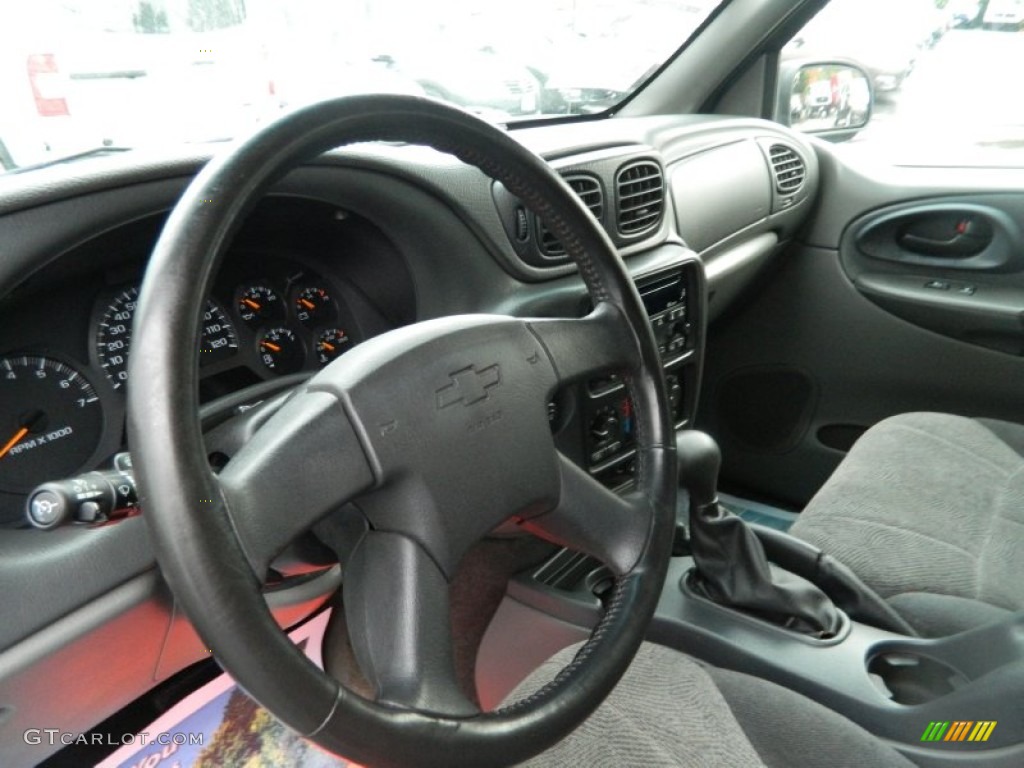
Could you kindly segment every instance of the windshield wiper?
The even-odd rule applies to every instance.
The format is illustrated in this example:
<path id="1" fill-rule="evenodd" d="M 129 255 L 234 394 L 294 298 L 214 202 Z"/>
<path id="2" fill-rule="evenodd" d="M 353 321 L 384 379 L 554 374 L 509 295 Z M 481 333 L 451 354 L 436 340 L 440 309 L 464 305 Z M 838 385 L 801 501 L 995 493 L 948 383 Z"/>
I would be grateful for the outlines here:
<path id="1" fill-rule="evenodd" d="M 72 162 L 89 157 L 98 156 L 110 153 L 118 153 L 129 151 L 131 147 L 111 146 L 99 146 L 73 153 L 37 163 L 19 167 L 14 167 L 7 171 L 8 174 L 26 172 Z"/>

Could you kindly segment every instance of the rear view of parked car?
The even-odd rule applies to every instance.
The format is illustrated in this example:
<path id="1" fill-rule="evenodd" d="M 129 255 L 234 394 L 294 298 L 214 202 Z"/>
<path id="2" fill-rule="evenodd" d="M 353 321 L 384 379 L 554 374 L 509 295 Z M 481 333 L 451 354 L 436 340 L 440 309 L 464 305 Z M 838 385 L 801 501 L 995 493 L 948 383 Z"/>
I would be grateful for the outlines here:
<path id="1" fill-rule="evenodd" d="M 982 21 L 985 28 L 994 29 L 1020 30 L 1024 23 L 1024 2 L 1020 0 L 990 0 L 985 10 Z"/>
<path id="2" fill-rule="evenodd" d="M 0 32 L 0 61 L 9 76 L 0 81 L 0 93 L 4 106 L 4 119 L 0 127 L 0 157 L 7 166 L 33 164 L 96 149 L 153 145 L 167 140 L 204 141 L 230 138 L 254 122 L 272 115 L 275 107 L 274 88 L 267 71 L 265 52 L 259 41 L 234 26 L 189 26 L 187 19 L 162 19 L 109 13 L 96 4 L 73 8 L 44 0 L 13 15 Z M 169 112 L 177 117 L 172 124 L 161 117 Z M 88 24 L 94 30 L 84 34 L 78 26 Z"/>

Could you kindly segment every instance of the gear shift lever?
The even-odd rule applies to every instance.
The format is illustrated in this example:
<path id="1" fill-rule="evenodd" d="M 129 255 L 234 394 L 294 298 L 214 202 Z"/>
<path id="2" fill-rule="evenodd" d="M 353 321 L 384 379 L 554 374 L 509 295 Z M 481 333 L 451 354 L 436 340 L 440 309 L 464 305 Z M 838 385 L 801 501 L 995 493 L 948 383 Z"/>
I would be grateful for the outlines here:
<path id="1" fill-rule="evenodd" d="M 760 540 L 744 521 L 718 505 L 717 482 L 721 458 L 719 449 L 713 438 L 703 432 L 688 430 L 677 434 L 678 476 L 680 485 L 690 496 L 689 519 L 692 554 L 697 568 L 690 586 L 716 603 L 759 615 L 798 631 L 825 637 L 835 634 L 840 624 L 839 615 L 834 605 L 822 591 L 805 579 L 769 564 Z"/>
<path id="2" fill-rule="evenodd" d="M 694 507 L 703 508 L 718 504 L 717 491 L 717 482 L 721 461 L 721 455 L 718 445 L 710 435 L 696 430 L 686 430 L 677 434 L 678 475 L 680 487 L 687 490 L 690 499 L 691 511 Z"/>

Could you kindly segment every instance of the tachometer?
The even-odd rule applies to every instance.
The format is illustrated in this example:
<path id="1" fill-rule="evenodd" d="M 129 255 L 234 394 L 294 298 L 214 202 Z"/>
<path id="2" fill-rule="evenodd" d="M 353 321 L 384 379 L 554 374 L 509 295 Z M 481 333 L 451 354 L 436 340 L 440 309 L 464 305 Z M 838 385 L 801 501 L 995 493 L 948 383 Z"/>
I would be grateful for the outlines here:
<path id="1" fill-rule="evenodd" d="M 102 434 L 103 420 L 102 407 L 96 392 L 84 375 L 69 365 L 46 357 L 25 355 L 0 358 L 0 488 L 12 492 L 27 492 L 42 482 L 63 478 L 81 469 L 97 449 Z"/>
<path id="2" fill-rule="evenodd" d="M 127 378 L 127 359 L 130 346 L 132 324 L 138 297 L 138 287 L 131 287 L 122 291 L 111 300 L 99 321 L 96 336 L 96 347 L 98 360 L 115 389 L 123 386 Z M 211 300 L 207 302 L 203 319 L 200 364 L 205 365 L 231 355 L 239 347 L 235 331 L 224 310 Z"/>

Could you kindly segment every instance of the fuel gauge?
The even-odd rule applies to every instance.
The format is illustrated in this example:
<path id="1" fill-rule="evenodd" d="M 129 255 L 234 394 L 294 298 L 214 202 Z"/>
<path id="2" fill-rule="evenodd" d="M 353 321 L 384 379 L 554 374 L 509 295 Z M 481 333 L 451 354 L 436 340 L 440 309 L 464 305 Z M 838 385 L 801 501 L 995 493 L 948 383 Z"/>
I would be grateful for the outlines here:
<path id="1" fill-rule="evenodd" d="M 283 317 L 283 305 L 279 295 L 271 288 L 265 285 L 256 284 L 246 287 L 241 291 L 237 304 L 237 311 L 242 320 L 254 328 L 267 324 Z"/>
<path id="2" fill-rule="evenodd" d="M 352 346 L 352 342 L 344 330 L 336 328 L 322 330 L 317 336 L 316 347 L 317 357 L 321 366 L 327 365 Z"/>

